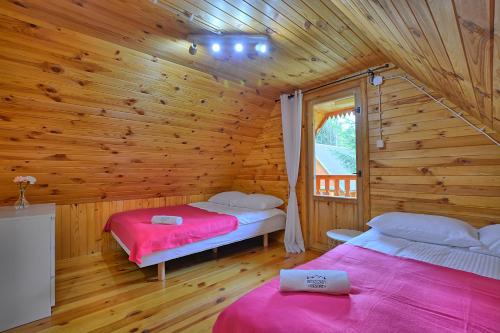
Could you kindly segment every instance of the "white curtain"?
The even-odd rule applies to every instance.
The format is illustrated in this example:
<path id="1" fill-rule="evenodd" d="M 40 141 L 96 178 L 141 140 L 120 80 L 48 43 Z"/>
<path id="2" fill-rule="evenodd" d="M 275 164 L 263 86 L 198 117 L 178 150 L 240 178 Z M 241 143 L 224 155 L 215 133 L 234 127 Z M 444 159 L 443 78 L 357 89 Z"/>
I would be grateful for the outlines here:
<path id="1" fill-rule="evenodd" d="M 301 230 L 296 191 L 296 186 L 299 170 L 301 142 L 302 112 L 302 91 L 295 91 L 294 96 L 290 98 L 287 94 L 281 95 L 281 108 L 285 158 L 289 187 L 289 196 L 287 210 L 287 218 L 284 238 L 286 251 L 290 253 L 298 253 L 304 251 L 304 243 Z"/>

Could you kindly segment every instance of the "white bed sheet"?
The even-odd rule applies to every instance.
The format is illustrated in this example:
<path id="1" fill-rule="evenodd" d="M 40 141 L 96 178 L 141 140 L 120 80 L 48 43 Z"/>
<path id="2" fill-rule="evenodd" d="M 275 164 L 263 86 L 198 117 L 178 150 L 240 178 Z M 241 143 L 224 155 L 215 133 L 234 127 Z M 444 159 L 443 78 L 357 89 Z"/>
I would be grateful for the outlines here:
<path id="1" fill-rule="evenodd" d="M 189 205 L 212 212 L 220 213 L 235 216 L 238 220 L 240 225 L 244 225 L 253 223 L 265 220 L 275 216 L 281 215 L 285 216 L 286 214 L 281 210 L 276 208 L 272 209 L 262 210 L 256 210 L 244 208 L 236 207 L 232 207 L 225 205 L 218 204 L 210 202 L 197 202 L 189 204 Z"/>
<path id="2" fill-rule="evenodd" d="M 373 229 L 372 229 L 346 242 L 349 244 L 355 245 L 380 252 L 392 255 L 421 261 L 450 268 L 474 273 L 483 276 L 500 280 L 500 258 L 471 251 L 467 248 L 462 248 L 419 242 L 387 236 Z"/>

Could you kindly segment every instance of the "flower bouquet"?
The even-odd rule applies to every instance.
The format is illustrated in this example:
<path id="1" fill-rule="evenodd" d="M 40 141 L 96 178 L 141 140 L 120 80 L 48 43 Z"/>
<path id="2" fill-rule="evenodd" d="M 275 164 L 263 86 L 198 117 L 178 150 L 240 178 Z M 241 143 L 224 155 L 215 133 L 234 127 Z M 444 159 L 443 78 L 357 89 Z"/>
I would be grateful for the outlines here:
<path id="1" fill-rule="evenodd" d="M 25 195 L 26 190 L 29 185 L 32 185 L 36 183 L 36 178 L 32 176 L 16 176 L 13 180 L 13 182 L 19 185 L 20 192 L 19 199 L 16 201 L 15 206 L 16 209 L 23 209 L 29 206 L 29 202 L 26 200 Z"/>

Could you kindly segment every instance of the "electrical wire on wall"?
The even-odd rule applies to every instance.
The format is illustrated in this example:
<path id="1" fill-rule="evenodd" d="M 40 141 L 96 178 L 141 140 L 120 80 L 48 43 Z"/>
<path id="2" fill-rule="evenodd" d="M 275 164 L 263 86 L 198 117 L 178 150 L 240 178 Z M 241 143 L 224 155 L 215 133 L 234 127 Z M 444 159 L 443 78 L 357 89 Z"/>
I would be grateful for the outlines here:
<path id="1" fill-rule="evenodd" d="M 368 80 L 371 85 L 377 86 L 378 102 L 378 115 L 379 133 L 379 137 L 376 142 L 376 145 L 378 149 L 384 148 L 385 144 L 383 139 L 382 120 L 382 95 L 381 86 L 384 80 L 385 79 L 381 76 L 375 76 L 374 72 L 373 71 L 369 71 L 369 75 Z"/>
<path id="2" fill-rule="evenodd" d="M 378 106 L 379 134 L 379 141 L 377 141 L 377 147 L 382 148 L 383 148 L 384 144 L 384 143 L 382 135 L 382 99 L 381 88 L 381 84 L 379 84 L 378 86 L 377 84 L 378 92 Z"/>
<path id="3" fill-rule="evenodd" d="M 480 127 L 476 125 L 463 116 L 463 112 L 458 112 L 452 109 L 442 102 L 442 100 L 436 98 L 426 91 L 424 86 L 420 86 L 415 83 L 409 78 L 405 75 L 397 75 L 385 77 L 377 76 L 370 72 L 369 81 L 371 85 L 377 86 L 378 90 L 379 106 L 379 140 L 377 140 L 377 148 L 384 148 L 384 143 L 382 133 L 382 117 L 381 102 L 382 98 L 381 93 L 381 85 L 384 80 L 401 79 L 409 83 L 436 103 L 450 112 L 455 117 L 464 121 L 467 125 L 471 127 L 476 131 L 486 137 L 497 146 L 500 146 L 500 142 L 487 133 L 485 126 Z"/>

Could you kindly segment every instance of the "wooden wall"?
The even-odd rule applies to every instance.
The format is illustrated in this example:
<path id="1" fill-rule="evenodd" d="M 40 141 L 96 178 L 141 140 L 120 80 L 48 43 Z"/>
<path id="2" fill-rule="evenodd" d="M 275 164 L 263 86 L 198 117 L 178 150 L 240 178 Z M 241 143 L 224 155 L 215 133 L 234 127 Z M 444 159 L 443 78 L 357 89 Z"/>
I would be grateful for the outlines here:
<path id="1" fill-rule="evenodd" d="M 385 82 L 382 86 L 382 133 L 387 146 L 379 151 L 375 145 L 378 133 L 378 99 L 375 88 L 369 85 L 368 89 L 370 142 L 370 173 L 371 215 L 375 216 L 386 211 L 404 211 L 445 215 L 462 219 L 476 226 L 480 226 L 500 222 L 500 147 L 496 146 L 438 105 L 409 84 L 398 79 Z M 400 71 L 393 71 L 382 74 L 386 76 L 403 73 Z M 499 139 L 499 135 L 492 131 L 487 130 Z M 478 124 L 471 116 L 467 118 Z M 454 106 L 447 101 L 448 106 Z M 454 107 L 458 111 L 462 110 Z"/>
<path id="2" fill-rule="evenodd" d="M 249 154 L 243 163 L 239 173 L 233 183 L 233 189 L 249 193 L 264 193 L 274 195 L 284 200 L 285 204 L 279 208 L 286 209 L 288 197 L 288 180 L 284 160 L 283 139 L 281 117 L 280 103 L 276 103 L 265 125 L 261 134 L 256 141 Z M 301 190 L 305 187 L 300 185 L 303 181 L 303 176 L 299 174 L 297 195 L 299 200 L 299 206 L 304 201 L 300 199 L 304 194 Z M 279 241 L 283 240 L 284 232 L 279 232 L 272 236 Z M 301 219 L 305 219 L 305 210 L 301 209 Z"/>
<path id="3" fill-rule="evenodd" d="M 284 159 L 283 140 L 280 103 L 276 103 L 263 129 L 262 133 L 257 139 L 249 154 L 243 163 L 242 167 L 233 184 L 233 187 L 242 191 L 254 193 L 268 193 L 286 200 L 288 193 L 288 183 Z"/>
<path id="4" fill-rule="evenodd" d="M 210 75 L 160 59 L 156 57 L 54 25 L 7 9 L 2 5 L 0 9 L 0 171 L 0 204 L 11 204 L 16 200 L 17 189 L 12 182 L 13 176 L 28 174 L 37 177 L 38 183 L 27 191 L 30 202 L 54 202 L 62 204 L 211 193 L 229 188 L 263 127 L 274 104 L 272 100 L 261 97 L 253 90 L 226 81 L 220 82 Z"/>
<path id="5" fill-rule="evenodd" d="M 382 127 L 386 148 L 381 150 L 376 148 L 375 143 L 378 136 L 378 110 L 376 89 L 369 85 L 367 93 L 368 98 L 370 181 L 370 217 L 389 211 L 402 211 L 445 215 L 460 218 L 478 227 L 493 223 L 500 223 L 500 149 L 458 119 L 453 118 L 450 113 L 432 102 L 408 83 L 400 80 L 390 80 L 382 85 Z M 285 196 L 287 183 L 281 136 L 281 121 L 278 104 L 242 169 L 234 185 L 250 191 L 271 191 Z M 347 228 L 356 228 L 355 219 L 336 220 L 334 208 L 319 204 L 315 209 L 326 210 L 325 216 L 331 216 L 329 221 L 308 221 L 302 218 L 304 232 L 321 232 L 328 227 Z M 317 234 L 315 248 L 328 248 L 327 237 Z M 396 69 L 382 74 L 388 76 L 406 73 Z M 322 228 L 309 228 L 313 224 L 323 226 Z M 493 130 L 487 132 L 500 137 Z M 304 191 L 304 182 L 299 190 Z M 473 118 L 467 117 L 477 123 Z"/>

